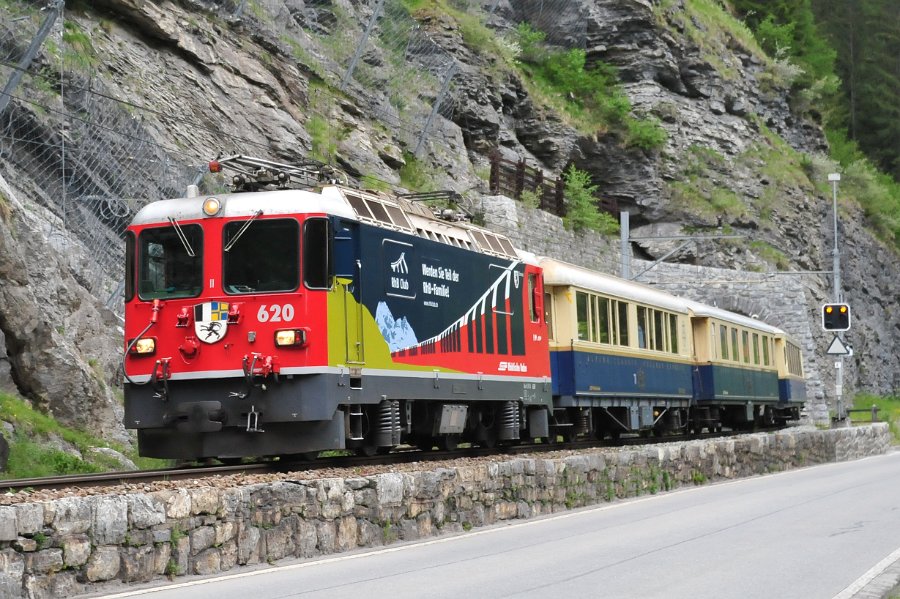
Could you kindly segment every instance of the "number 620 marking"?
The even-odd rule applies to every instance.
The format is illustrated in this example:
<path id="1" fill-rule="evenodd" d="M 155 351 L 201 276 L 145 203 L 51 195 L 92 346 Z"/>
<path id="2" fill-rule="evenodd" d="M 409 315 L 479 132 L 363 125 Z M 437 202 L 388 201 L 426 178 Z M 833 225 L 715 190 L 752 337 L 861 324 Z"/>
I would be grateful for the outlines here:
<path id="1" fill-rule="evenodd" d="M 257 318 L 259 322 L 289 322 L 293 319 L 295 314 L 293 305 L 289 304 L 281 305 L 277 304 L 269 305 L 262 304 L 257 313 Z"/>

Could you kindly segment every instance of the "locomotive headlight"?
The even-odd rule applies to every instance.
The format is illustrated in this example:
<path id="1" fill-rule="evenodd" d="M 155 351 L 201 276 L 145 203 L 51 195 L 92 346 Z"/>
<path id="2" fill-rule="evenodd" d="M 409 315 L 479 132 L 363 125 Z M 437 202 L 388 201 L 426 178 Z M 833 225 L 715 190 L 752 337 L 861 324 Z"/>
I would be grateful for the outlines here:
<path id="1" fill-rule="evenodd" d="M 299 346 L 306 345 L 307 340 L 305 329 L 287 329 L 285 330 L 278 330 L 275 334 L 275 340 L 276 346 Z"/>
<path id="2" fill-rule="evenodd" d="M 218 199 L 213 197 L 210 197 L 203 201 L 202 209 L 204 214 L 209 217 L 217 215 L 221 209 L 221 203 Z"/>
<path id="3" fill-rule="evenodd" d="M 141 338 L 132 344 L 129 342 L 131 346 L 129 353 L 135 355 L 147 355 L 155 353 L 155 338 Z"/>

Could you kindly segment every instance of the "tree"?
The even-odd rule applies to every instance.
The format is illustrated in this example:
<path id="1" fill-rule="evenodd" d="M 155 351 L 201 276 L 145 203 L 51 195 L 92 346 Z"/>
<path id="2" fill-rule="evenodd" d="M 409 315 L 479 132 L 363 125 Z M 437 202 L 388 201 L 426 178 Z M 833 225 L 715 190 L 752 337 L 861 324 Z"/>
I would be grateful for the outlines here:
<path id="1" fill-rule="evenodd" d="M 900 93 L 900 5 L 894 0 L 861 0 L 850 2 L 843 0 L 814 0 L 813 9 L 829 41 L 837 50 L 836 70 L 842 81 L 842 91 L 846 102 L 844 110 L 837 112 L 833 126 L 844 128 L 848 137 L 857 142 L 861 150 L 896 180 L 900 180 L 900 107 L 896 104 Z"/>
<path id="2" fill-rule="evenodd" d="M 579 232 L 589 229 L 605 235 L 611 235 L 617 233 L 619 229 L 618 221 L 611 215 L 600 211 L 597 207 L 595 196 L 598 186 L 591 183 L 589 173 L 579 170 L 572 164 L 564 173 L 565 187 L 564 194 L 566 202 L 566 215 L 563 220 L 566 228 Z"/>

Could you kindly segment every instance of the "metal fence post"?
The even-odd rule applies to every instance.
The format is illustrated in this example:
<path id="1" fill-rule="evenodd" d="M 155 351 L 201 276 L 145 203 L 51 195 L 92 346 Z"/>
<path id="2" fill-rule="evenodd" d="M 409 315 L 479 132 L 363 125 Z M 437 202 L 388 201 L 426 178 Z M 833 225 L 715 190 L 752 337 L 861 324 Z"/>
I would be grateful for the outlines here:
<path id="1" fill-rule="evenodd" d="M 500 154 L 497 150 L 493 150 L 489 155 L 490 168 L 489 181 L 489 190 L 492 195 L 498 195 L 500 192 L 500 179 L 501 175 L 500 170 Z M 900 383 L 896 386 L 900 387 Z"/>
<path id="2" fill-rule="evenodd" d="M 421 133 L 413 154 L 418 157 L 433 121 L 449 89 L 450 82 L 456 73 L 458 69 L 456 62 L 453 62 L 448 69 L 443 80 L 442 87 L 434 103 Z"/>
<path id="3" fill-rule="evenodd" d="M 376 6 L 364 32 L 357 45 L 355 52 L 340 84 L 339 89 L 344 91 L 368 42 L 368 39 L 377 21 L 383 6 L 385 0 L 377 0 Z"/>
<path id="4" fill-rule="evenodd" d="M 515 176 L 513 193 L 514 191 L 514 199 L 518 200 L 519 199 L 524 188 L 524 184 L 526 167 L 526 161 L 522 159 L 517 162 Z"/>
<path id="5" fill-rule="evenodd" d="M 25 53 L 13 71 L 9 80 L 0 94 L 0 115 L 4 112 L 12 98 L 12 94 L 40 49 L 43 43 L 64 7 L 64 0 L 56 0 L 46 8 L 48 12 L 42 24 Z"/>
<path id="6" fill-rule="evenodd" d="M 563 218 L 566 214 L 565 200 L 564 193 L 565 184 L 562 177 L 561 177 L 556 180 L 555 193 L 555 214 Z"/>

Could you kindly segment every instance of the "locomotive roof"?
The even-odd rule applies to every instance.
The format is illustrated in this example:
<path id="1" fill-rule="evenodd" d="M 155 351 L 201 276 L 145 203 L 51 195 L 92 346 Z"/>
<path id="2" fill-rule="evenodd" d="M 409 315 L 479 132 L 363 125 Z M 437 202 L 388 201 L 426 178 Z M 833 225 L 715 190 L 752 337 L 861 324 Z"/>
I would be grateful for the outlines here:
<path id="1" fill-rule="evenodd" d="M 192 197 L 157 201 L 144 206 L 133 219 L 133 224 L 139 225 L 143 224 L 166 223 L 170 217 L 176 220 L 195 220 L 207 218 L 202 211 L 203 202 L 208 198 L 215 197 L 222 203 L 222 209 L 216 218 L 247 217 L 255 215 L 261 209 L 264 215 L 273 215 L 307 213 L 327 213 L 354 219 L 356 215 L 340 194 L 337 188 L 328 186 L 317 192 L 296 189 L 254 192 L 250 193 L 209 194 Z"/>
<path id="2" fill-rule="evenodd" d="M 203 201 L 213 196 L 221 202 L 222 208 L 216 218 L 237 218 L 254 216 L 261 210 L 265 216 L 305 213 L 325 213 L 372 224 L 379 227 L 403 232 L 448 245 L 536 264 L 532 254 L 518 252 L 506 237 L 467 222 L 438 218 L 427 205 L 400 197 L 385 197 L 379 194 L 335 185 L 327 185 L 318 190 L 288 189 L 219 194 L 208 194 L 153 202 L 143 207 L 132 220 L 133 225 L 165 223 L 171 218 L 177 221 L 208 219 L 202 212 Z"/>
<path id="3" fill-rule="evenodd" d="M 784 331 L 759 320 L 692 300 L 673 295 L 668 292 L 606 274 L 596 272 L 574 265 L 549 258 L 542 257 L 538 260 L 544 272 L 545 285 L 573 286 L 595 291 L 608 295 L 692 316 L 713 318 L 736 325 L 775 335 L 787 336 Z"/>

